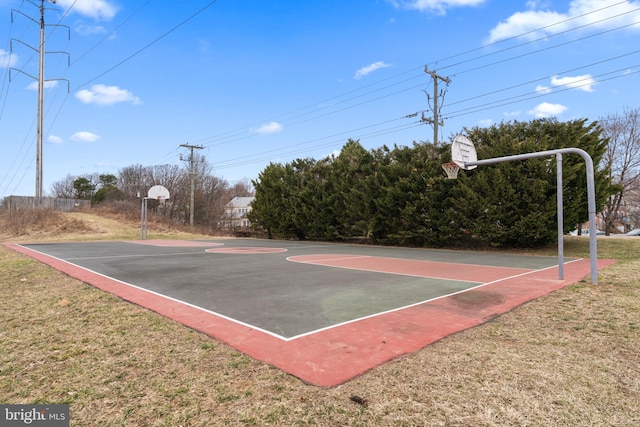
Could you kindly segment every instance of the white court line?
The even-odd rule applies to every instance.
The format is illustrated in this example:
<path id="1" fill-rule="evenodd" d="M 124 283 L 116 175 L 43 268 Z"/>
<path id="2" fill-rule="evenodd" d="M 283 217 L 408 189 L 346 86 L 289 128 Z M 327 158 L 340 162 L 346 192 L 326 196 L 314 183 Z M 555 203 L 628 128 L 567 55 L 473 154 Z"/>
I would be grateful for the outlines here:
<path id="1" fill-rule="evenodd" d="M 438 263 L 445 264 L 465 266 L 474 267 L 480 267 L 501 269 L 508 268 L 524 270 L 536 270 L 532 268 L 500 266 L 496 265 L 480 264 L 458 262 L 452 261 L 443 261 L 428 259 L 420 259 L 406 258 L 392 257 L 377 255 L 365 255 L 361 256 L 355 255 L 353 257 L 345 258 L 346 259 L 363 258 L 372 257 L 376 257 L 393 260 L 407 261 L 426 262 Z M 303 261 L 289 260 L 293 262 L 308 263 L 311 263 L 307 261 Z M 291 257 L 299 256 L 303 257 L 306 256 L 311 256 L 309 255 L 294 255 Z M 518 255 L 509 255 L 512 256 L 520 256 Z M 545 270 L 548 267 L 544 267 Z"/>
<path id="2" fill-rule="evenodd" d="M 48 254 L 19 245 L 17 245 L 26 249 L 67 264 L 120 284 L 154 295 L 182 304 L 208 314 L 211 314 L 232 322 L 266 334 L 285 341 L 289 341 L 290 339 L 248 323 L 229 317 L 220 313 L 215 312 L 176 298 L 129 283 L 78 265 Z M 107 291 L 96 286 L 92 285 L 95 288 L 119 297 L 128 302 L 130 302 L 114 293 Z M 150 310 L 155 312 L 152 308 L 144 307 Z M 165 317 L 171 319 L 169 316 L 163 315 Z M 81 281 L 83 279 L 76 279 Z"/>
<path id="3" fill-rule="evenodd" d="M 103 259 L 128 258 L 153 257 L 163 257 L 177 255 L 193 255 L 206 253 L 206 251 L 195 251 L 193 252 L 175 252 L 160 254 L 139 254 L 117 255 L 104 255 L 96 256 L 76 257 L 68 258 L 68 260 L 80 260 Z"/>
<path id="4" fill-rule="evenodd" d="M 205 313 L 211 314 L 232 322 L 263 333 L 286 342 L 292 341 L 298 339 L 318 333 L 354 323 L 360 321 L 396 312 L 434 301 L 484 287 L 499 282 L 555 268 L 557 268 L 557 265 L 538 270 L 534 270 L 488 282 L 479 284 L 475 286 L 451 293 L 432 298 L 389 310 L 368 315 L 314 330 L 290 337 L 284 337 L 278 334 L 262 328 L 201 307 L 133 284 L 125 282 L 59 258 L 21 245 L 17 245 L 29 250 L 57 260 L 121 284 L 185 305 Z M 565 265 L 583 260 L 583 258 L 579 258 L 565 263 Z M 385 272 L 372 271 L 372 272 L 383 273 Z M 434 276 L 434 279 L 442 280 Z M 467 282 L 470 283 L 480 283 L 478 282 Z M 423 278 L 423 276 L 416 276 Z M 308 263 L 300 262 L 304 264 Z"/>
<path id="5" fill-rule="evenodd" d="M 289 257 L 285 260 L 292 262 L 300 263 L 310 265 L 316 265 L 322 267 L 345 269 L 349 270 L 383 274 L 396 275 L 408 277 L 427 279 L 435 279 L 445 281 L 449 281 L 473 283 L 483 283 L 475 281 L 455 279 L 445 277 L 420 275 L 414 274 L 394 272 L 352 267 L 320 264 L 316 263 L 318 261 L 301 261 L 293 260 Z M 324 261 L 345 260 L 349 260 L 361 258 L 371 258 L 374 256 L 352 256 L 354 257 L 340 258 L 334 258 L 323 260 Z M 399 258 L 381 257 L 383 258 L 405 260 L 404 258 Z M 414 260 L 408 259 L 411 261 L 424 261 L 422 260 Z M 424 262 L 438 262 L 436 261 L 427 261 Z M 493 267 L 497 269 L 502 267 Z M 455 263 L 451 263 L 449 264 L 455 265 Z M 479 266 L 477 265 L 469 265 L 472 266 Z M 464 263 L 459 265 L 465 265 Z"/>
<path id="6" fill-rule="evenodd" d="M 552 266 L 539 270 L 535 270 L 499 279 L 489 282 L 483 283 L 473 287 L 458 291 L 449 294 L 443 295 L 401 307 L 373 314 L 326 327 L 291 337 L 286 341 L 290 341 L 317 333 L 357 322 L 363 320 L 373 318 L 387 314 L 396 312 L 434 301 L 473 290 L 492 284 L 506 280 L 523 276 L 558 267 L 557 266 Z M 584 258 L 580 258 L 566 263 L 564 264 L 569 264 L 575 262 L 580 261 Z"/>
<path id="7" fill-rule="evenodd" d="M 374 256 L 361 255 L 363 256 L 356 255 L 350 256 L 349 255 L 338 258 L 335 257 L 311 261 L 303 261 L 293 260 L 289 258 L 295 257 L 299 257 L 300 255 L 294 255 L 294 256 L 286 258 L 287 261 L 300 263 L 305 264 L 314 264 L 319 262 L 336 261 L 346 260 L 359 259 L 370 258 Z M 314 256 L 312 255 L 301 255 L 303 256 Z"/>

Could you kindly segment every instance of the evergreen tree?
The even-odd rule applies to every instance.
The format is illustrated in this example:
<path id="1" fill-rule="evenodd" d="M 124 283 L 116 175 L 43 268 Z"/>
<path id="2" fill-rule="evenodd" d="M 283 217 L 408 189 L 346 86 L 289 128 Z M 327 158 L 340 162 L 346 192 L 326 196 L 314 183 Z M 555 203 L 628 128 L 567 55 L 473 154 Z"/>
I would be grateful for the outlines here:
<path id="1" fill-rule="evenodd" d="M 500 163 L 481 167 L 462 175 L 455 205 L 465 222 L 464 227 L 474 236 L 487 243 L 498 246 L 535 246 L 547 244 L 553 241 L 557 233 L 556 192 L 556 163 L 553 157 Z M 600 130 L 595 125 L 585 126 L 585 120 L 567 122 L 546 119 L 529 122 L 502 123 L 488 128 L 474 128 L 468 133 L 477 148 L 479 158 L 491 158 L 570 147 L 581 148 L 591 155 L 596 166 L 603 153 L 607 142 L 600 137 Z M 567 155 L 563 157 L 564 213 L 566 232 L 574 227 L 576 221 L 587 217 L 586 174 L 584 161 L 578 156 Z M 602 172 L 598 170 L 596 178 L 600 204 L 609 190 Z M 467 175 L 473 178 L 464 179 Z"/>
<path id="2" fill-rule="evenodd" d="M 92 196 L 95 190 L 95 186 L 90 179 L 83 177 L 77 177 L 73 182 L 73 187 L 75 191 L 75 198 L 80 199 L 91 199 Z"/>

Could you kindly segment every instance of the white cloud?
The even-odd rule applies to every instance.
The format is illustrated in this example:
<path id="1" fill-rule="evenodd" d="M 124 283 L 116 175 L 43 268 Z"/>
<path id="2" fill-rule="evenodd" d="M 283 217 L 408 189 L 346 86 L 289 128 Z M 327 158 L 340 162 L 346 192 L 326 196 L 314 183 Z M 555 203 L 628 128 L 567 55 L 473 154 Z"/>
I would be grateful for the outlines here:
<path id="1" fill-rule="evenodd" d="M 44 81 L 43 85 L 45 89 L 50 89 L 58 86 L 58 81 L 56 80 L 52 80 L 48 81 Z M 38 90 L 38 82 L 37 81 L 30 83 L 27 87 L 27 89 L 32 90 Z"/>
<path id="2" fill-rule="evenodd" d="M 506 117 L 515 117 L 520 116 L 522 112 L 519 110 L 515 110 L 517 111 L 506 112 L 502 114 Z"/>
<path id="3" fill-rule="evenodd" d="M 90 132 L 86 131 L 81 131 L 74 133 L 71 137 L 72 142 L 73 141 L 80 142 L 94 142 L 100 139 L 100 136 Z"/>
<path id="4" fill-rule="evenodd" d="M 535 0 L 528 0 L 526 3 L 526 7 L 529 9 L 533 9 L 547 7 L 549 6 L 547 1 Z"/>
<path id="5" fill-rule="evenodd" d="M 354 79 L 359 79 L 377 70 L 382 68 L 386 68 L 392 66 L 389 64 L 387 64 L 382 61 L 379 61 L 374 63 L 367 66 L 363 67 L 356 71 L 355 76 L 354 74 Z"/>
<path id="6" fill-rule="evenodd" d="M 551 81 L 552 86 L 564 86 L 581 90 L 588 92 L 593 92 L 593 86 L 597 83 L 589 73 L 585 75 L 578 76 L 572 77 L 564 77 L 552 76 Z"/>
<path id="7" fill-rule="evenodd" d="M 443 15 L 445 14 L 447 9 L 458 7 L 462 7 L 477 6 L 483 4 L 487 0 L 386 0 L 391 4 L 397 8 L 401 8 Z"/>
<path id="8" fill-rule="evenodd" d="M 106 28 L 100 25 L 88 25 L 82 22 L 77 22 L 74 29 L 78 34 L 82 35 L 86 35 L 103 34 L 107 32 Z"/>
<path id="9" fill-rule="evenodd" d="M 0 68 L 7 68 L 14 67 L 17 65 L 18 61 L 18 56 L 2 49 L 0 49 Z"/>
<path id="10" fill-rule="evenodd" d="M 276 122 L 270 122 L 270 123 L 262 125 L 257 130 L 256 128 L 255 133 L 262 134 L 270 134 L 279 132 L 283 130 L 283 128 L 281 124 Z"/>
<path id="11" fill-rule="evenodd" d="M 487 43 L 493 43 L 505 39 L 531 32 L 536 29 L 544 27 L 552 23 L 567 19 L 563 15 L 555 12 L 530 11 L 524 12 L 517 12 L 511 16 L 505 21 L 501 22 L 491 30 L 488 38 Z M 529 38 L 535 38 L 533 34 L 528 34 Z"/>
<path id="12" fill-rule="evenodd" d="M 60 144 L 64 141 L 63 140 L 61 137 L 53 135 L 50 135 L 47 139 L 48 142 L 55 144 Z"/>
<path id="13" fill-rule="evenodd" d="M 57 0 L 57 4 L 63 7 L 66 11 L 71 9 L 71 11 L 84 16 L 92 18 L 96 20 L 109 20 L 113 18 L 118 11 L 118 7 L 112 2 L 108 0 Z"/>
<path id="14" fill-rule="evenodd" d="M 489 127 L 493 124 L 493 120 L 491 119 L 483 119 L 478 122 L 480 127 Z"/>
<path id="15" fill-rule="evenodd" d="M 549 86 L 537 85 L 535 91 L 542 94 L 547 94 L 552 92 L 552 88 L 548 87 Z"/>
<path id="16" fill-rule="evenodd" d="M 82 102 L 88 104 L 94 104 L 103 106 L 107 106 L 122 102 L 129 102 L 135 105 L 141 104 L 140 99 L 128 91 L 115 86 L 108 86 L 100 84 L 91 87 L 91 90 L 82 90 L 76 93 L 75 97 Z"/>
<path id="17" fill-rule="evenodd" d="M 538 105 L 533 109 L 528 111 L 527 113 L 536 117 L 537 118 L 544 118 L 549 117 L 556 116 L 562 113 L 567 110 L 566 106 L 559 104 L 553 104 L 544 102 Z"/>
<path id="18" fill-rule="evenodd" d="M 553 11 L 546 9 L 546 2 L 529 1 L 526 5 L 532 9 L 515 13 L 494 27 L 490 32 L 487 43 L 493 43 L 505 39 L 525 34 L 528 39 L 538 38 L 554 34 L 581 26 L 589 25 L 588 29 L 597 30 L 618 27 L 628 24 L 634 24 L 636 19 L 634 13 L 629 13 L 640 7 L 640 1 L 630 1 L 613 3 L 605 0 L 570 0 L 568 11 L 564 12 Z M 638 31 L 639 26 L 630 26 L 629 30 Z"/>

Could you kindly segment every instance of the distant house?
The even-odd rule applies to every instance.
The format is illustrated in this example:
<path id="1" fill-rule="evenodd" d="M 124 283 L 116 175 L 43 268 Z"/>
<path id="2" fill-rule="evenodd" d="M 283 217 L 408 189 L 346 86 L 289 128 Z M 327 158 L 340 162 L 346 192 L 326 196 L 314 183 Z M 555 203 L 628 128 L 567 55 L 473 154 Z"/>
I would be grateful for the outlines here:
<path id="1" fill-rule="evenodd" d="M 225 207 L 225 226 L 232 229 L 241 228 L 247 228 L 251 225 L 246 215 L 251 211 L 251 204 L 256 197 L 234 197 Z"/>

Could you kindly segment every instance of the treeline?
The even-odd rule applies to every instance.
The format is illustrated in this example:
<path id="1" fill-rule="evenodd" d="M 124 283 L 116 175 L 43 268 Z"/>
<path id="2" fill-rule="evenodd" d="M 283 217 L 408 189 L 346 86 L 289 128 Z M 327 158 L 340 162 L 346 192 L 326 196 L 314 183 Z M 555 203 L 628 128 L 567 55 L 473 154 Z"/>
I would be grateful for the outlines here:
<path id="1" fill-rule="evenodd" d="M 117 175 L 96 173 L 80 176 L 68 176 L 52 185 L 51 190 L 52 197 L 86 199 L 91 200 L 92 206 L 105 206 L 135 215 L 140 215 L 140 200 L 147 195 L 149 188 L 160 184 L 170 191 L 170 200 L 160 204 L 153 200 L 149 200 L 149 208 L 156 213 L 174 222 L 184 224 L 189 223 L 190 195 L 191 176 L 189 168 L 173 165 L 143 166 L 138 164 L 121 168 Z M 204 157 L 194 156 L 194 225 L 214 229 L 224 223 L 225 205 L 235 196 L 251 196 L 253 193 L 250 182 L 240 182 L 233 185 L 211 173 L 211 169 Z"/>
<path id="2" fill-rule="evenodd" d="M 556 158 L 543 158 L 497 164 L 460 172 L 457 180 L 448 180 L 440 165 L 451 160 L 449 145 L 417 143 L 410 147 L 398 146 L 366 150 L 357 141 L 349 140 L 338 155 L 318 160 L 307 158 L 284 164 L 270 163 L 253 182 L 256 198 L 249 216 L 254 228 L 265 230 L 270 237 L 332 241 L 364 241 L 375 244 L 442 247 L 459 245 L 468 246 L 534 247 L 551 243 L 557 238 L 556 189 Z M 598 210 L 616 187 L 609 185 L 608 171 L 598 168 L 607 146 L 600 126 L 581 120 L 561 122 L 550 118 L 528 122 L 503 123 L 489 128 L 474 128 L 465 132 L 475 144 L 479 159 L 483 159 L 569 147 L 581 148 L 591 155 L 596 166 L 595 178 Z M 580 156 L 565 155 L 563 159 L 563 188 L 565 233 L 588 219 L 585 163 Z"/>

